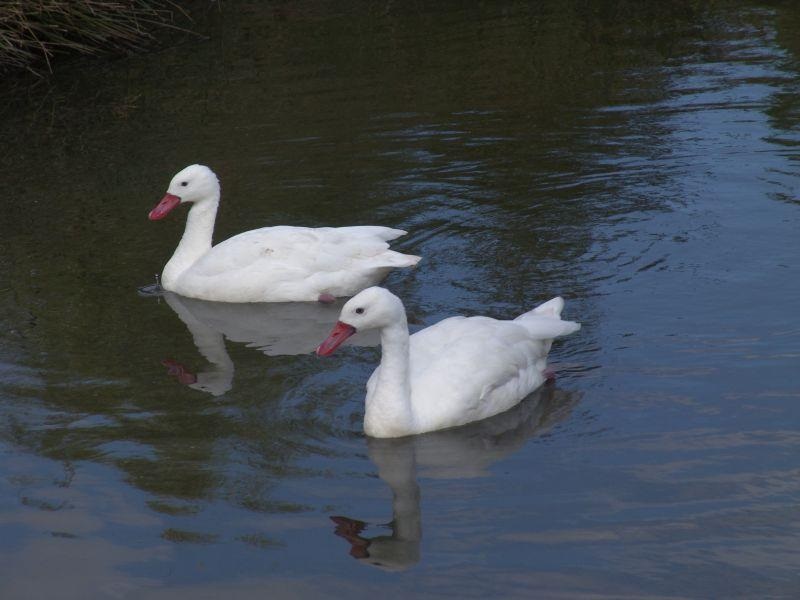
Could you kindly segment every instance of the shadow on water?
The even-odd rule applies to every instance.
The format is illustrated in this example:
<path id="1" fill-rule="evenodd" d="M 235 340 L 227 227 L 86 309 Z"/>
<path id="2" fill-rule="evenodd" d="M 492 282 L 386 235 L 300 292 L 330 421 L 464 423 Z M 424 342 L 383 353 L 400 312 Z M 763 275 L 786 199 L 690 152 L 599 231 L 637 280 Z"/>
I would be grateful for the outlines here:
<path id="1" fill-rule="evenodd" d="M 390 439 L 367 438 L 367 455 L 377 468 L 380 479 L 392 490 L 392 520 L 385 527 L 391 531 L 388 535 L 366 536 L 367 523 L 343 516 L 330 517 L 336 526 L 334 534 L 350 543 L 349 555 L 365 564 L 392 571 L 407 569 L 420 561 L 422 530 L 421 491 L 417 476 L 434 479 L 457 479 L 490 476 L 488 469 L 494 463 L 517 451 L 532 437 L 546 433 L 555 425 L 567 419 L 579 400 L 580 394 L 557 389 L 547 384 L 509 411 L 485 420 L 456 428 L 409 437 Z"/>
<path id="2" fill-rule="evenodd" d="M 188 329 L 199 353 L 210 363 L 211 368 L 195 374 L 175 360 L 165 359 L 161 363 L 168 368 L 168 374 L 192 388 L 218 397 L 233 387 L 234 363 L 226 349 L 225 339 L 255 348 L 267 356 L 290 356 L 313 353 L 318 345 L 325 339 L 336 322 L 345 300 L 341 299 L 332 304 L 310 303 L 253 303 L 237 304 L 206 301 L 183 297 L 166 291 L 162 297 Z M 376 346 L 379 342 L 379 335 L 373 331 L 355 334 L 345 345 Z"/>

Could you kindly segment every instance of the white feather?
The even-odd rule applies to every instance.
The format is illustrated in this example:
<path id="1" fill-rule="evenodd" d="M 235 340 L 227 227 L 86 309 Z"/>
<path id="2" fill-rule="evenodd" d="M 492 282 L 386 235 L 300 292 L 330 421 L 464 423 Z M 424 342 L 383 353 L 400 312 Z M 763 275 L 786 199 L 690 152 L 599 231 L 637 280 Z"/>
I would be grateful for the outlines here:
<path id="1" fill-rule="evenodd" d="M 364 427 L 367 434 L 376 437 L 395 437 L 432 431 L 465 424 L 492 416 L 513 407 L 542 384 L 546 378 L 547 357 L 553 338 L 580 330 L 580 323 L 560 320 L 563 299 L 556 298 L 510 322 L 481 316 L 448 318 L 409 336 L 402 302 L 385 289 L 372 287 L 358 294 L 344 305 L 339 320 L 360 330 L 378 327 L 381 331 L 382 361 L 368 381 Z"/>
<path id="2" fill-rule="evenodd" d="M 199 165 L 193 165 L 183 170 L 173 178 L 167 193 L 180 197 L 182 202 L 193 202 L 183 238 L 163 272 L 162 283 L 165 289 L 190 297 L 214 301 L 241 302 L 317 301 L 321 295 L 349 296 L 380 281 L 392 268 L 413 266 L 421 259 L 416 256 L 406 255 L 390 250 L 388 242 L 405 234 L 402 230 L 378 226 L 358 226 L 334 228 L 312 228 L 283 226 L 267 227 L 241 233 L 212 247 L 211 241 L 220 193 L 219 183 L 211 170 Z"/>

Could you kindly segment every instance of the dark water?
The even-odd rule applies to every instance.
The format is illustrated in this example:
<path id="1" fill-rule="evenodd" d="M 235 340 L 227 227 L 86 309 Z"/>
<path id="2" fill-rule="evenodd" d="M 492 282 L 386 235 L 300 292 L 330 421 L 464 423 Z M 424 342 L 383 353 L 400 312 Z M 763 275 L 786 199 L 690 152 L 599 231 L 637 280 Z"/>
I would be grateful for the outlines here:
<path id="1" fill-rule="evenodd" d="M 187 38 L 164 52 L 108 62 L 85 62 L 65 67 L 49 82 L 2 92 L 0 174 L 0 597 L 9 598 L 519 597 L 576 598 L 793 598 L 800 594 L 800 234 L 798 159 L 800 152 L 800 7 L 790 2 L 551 2 L 333 3 L 300 0 L 280 5 L 231 1 L 198 25 L 211 33 L 208 41 Z M 362 435 L 363 384 L 379 357 L 367 340 L 325 361 L 309 354 L 337 307 L 227 306 L 137 295 L 169 257 L 183 228 L 183 214 L 155 224 L 145 218 L 175 172 L 192 161 L 212 165 L 224 184 L 216 239 L 265 224 L 384 224 L 409 230 L 397 249 L 425 256 L 417 270 L 393 273 L 385 284 L 402 297 L 417 327 L 456 313 L 510 317 L 558 293 L 567 297 L 566 315 L 585 327 L 553 348 L 559 379 L 508 414 L 473 427 L 397 441 L 368 440 Z"/>

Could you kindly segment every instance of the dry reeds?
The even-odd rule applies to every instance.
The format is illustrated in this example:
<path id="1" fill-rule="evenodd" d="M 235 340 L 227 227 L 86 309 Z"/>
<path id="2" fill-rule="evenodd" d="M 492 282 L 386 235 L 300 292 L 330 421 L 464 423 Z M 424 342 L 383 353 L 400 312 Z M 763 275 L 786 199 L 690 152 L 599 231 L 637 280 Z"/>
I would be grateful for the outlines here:
<path id="1" fill-rule="evenodd" d="M 130 51 L 139 48 L 152 37 L 152 30 L 158 26 L 170 26 L 174 10 L 181 11 L 171 0 L 1 0 L 0 5 L 0 72 L 17 69 L 35 70 L 39 65 L 50 70 L 52 57 L 67 52 L 89 54 Z"/>

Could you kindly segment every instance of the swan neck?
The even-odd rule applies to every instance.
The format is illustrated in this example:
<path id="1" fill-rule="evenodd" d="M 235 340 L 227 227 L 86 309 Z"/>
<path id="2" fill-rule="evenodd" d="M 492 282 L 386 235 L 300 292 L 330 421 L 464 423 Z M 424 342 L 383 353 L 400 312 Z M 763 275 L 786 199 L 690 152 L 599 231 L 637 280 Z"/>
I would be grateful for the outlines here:
<path id="1" fill-rule="evenodd" d="M 162 277 L 162 283 L 167 289 L 189 268 L 211 249 L 215 221 L 220 197 L 218 191 L 206 199 L 194 203 L 188 214 L 184 233 L 172 257 L 165 267 Z"/>
<path id="2" fill-rule="evenodd" d="M 409 335 L 405 313 L 402 318 L 381 330 L 381 341 L 382 355 L 378 377 L 373 393 L 367 396 L 365 415 L 365 432 L 376 437 L 397 437 L 414 433 L 414 421 L 411 401 Z"/>

